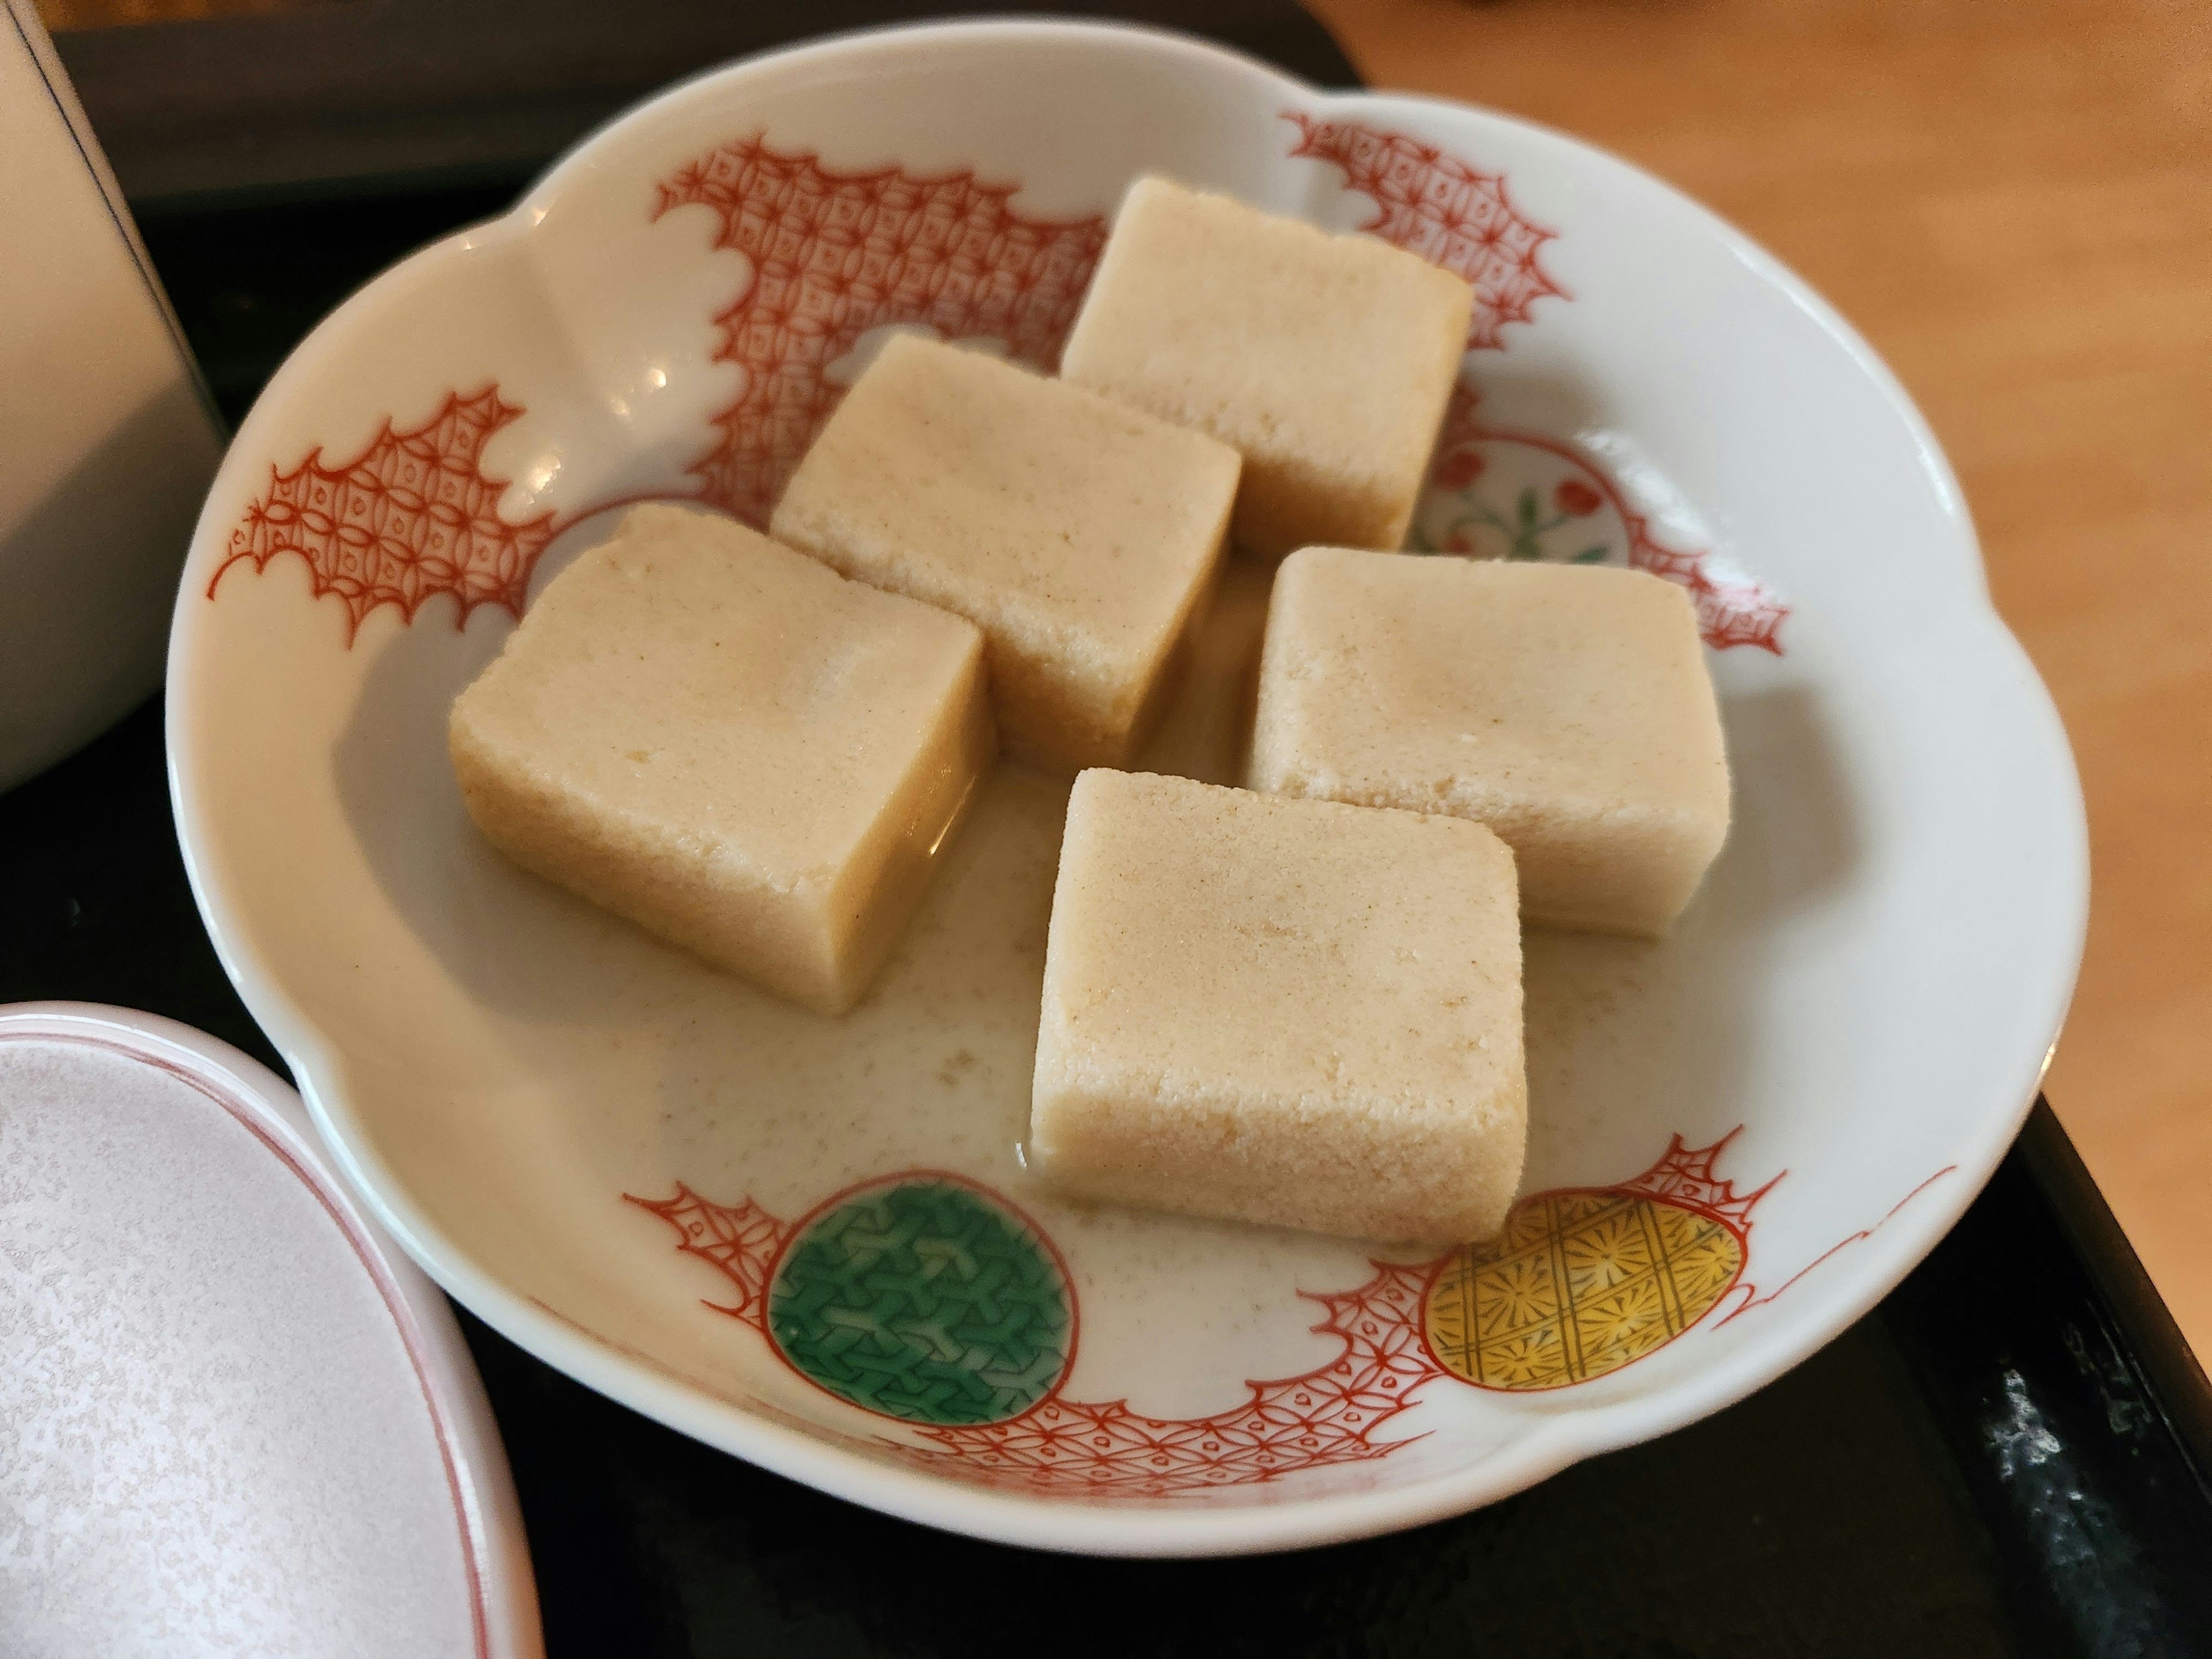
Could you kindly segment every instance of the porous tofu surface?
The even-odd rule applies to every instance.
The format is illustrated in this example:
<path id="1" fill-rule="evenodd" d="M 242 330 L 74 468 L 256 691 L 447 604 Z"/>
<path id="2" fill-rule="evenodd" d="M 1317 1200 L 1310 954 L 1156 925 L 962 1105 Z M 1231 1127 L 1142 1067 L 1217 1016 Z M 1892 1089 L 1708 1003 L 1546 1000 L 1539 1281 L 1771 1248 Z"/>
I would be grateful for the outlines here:
<path id="1" fill-rule="evenodd" d="M 1270 601 L 1248 781 L 1264 792 L 1466 817 L 1489 825 L 1515 850 L 1524 916 L 1532 922 L 1644 935 L 1663 933 L 1691 897 L 1727 836 L 1730 786 L 1718 709 L 1690 598 L 1680 586 L 1638 571 L 1309 548 L 1284 562 Z"/>
<path id="2" fill-rule="evenodd" d="M 1236 452 L 1210 438 L 984 355 L 912 336 L 896 336 L 860 377 L 798 469 L 772 517 L 773 533 L 848 575 L 968 617 L 985 631 L 999 726 L 1009 753 L 1062 770 L 1125 761 L 1158 720 L 1177 647 L 1217 576 L 1240 465 Z"/>
<path id="3" fill-rule="evenodd" d="M 1466 345 L 1474 292 L 1462 278 L 1370 236 L 1338 234 L 1150 176 L 1129 189 L 1063 355 L 1062 376 L 1222 440 L 1246 459 L 1233 535 L 1240 545 L 1270 558 L 1312 543 L 1394 549 L 1402 543 Z"/>
<path id="4" fill-rule="evenodd" d="M 1526 1125 L 1520 948 L 1512 857 L 1495 836 L 1468 821 L 1272 797 L 1176 778 L 1092 770 L 1078 778 L 1070 805 L 1049 928 L 1030 1146 L 1033 1163 L 1074 1192 L 1135 1205 L 1379 1239 L 1461 1241 L 1488 1237 L 1501 1224 L 1520 1175 Z"/>
<path id="5" fill-rule="evenodd" d="M 450 749 L 469 812 L 492 842 L 526 867 L 808 1006 L 836 1012 L 859 997 L 921 894 L 933 856 L 995 750 L 984 690 L 980 633 L 964 620 L 846 579 L 732 520 L 678 506 L 632 508 L 612 536 L 549 583 L 495 660 L 456 700 L 449 725 Z"/>

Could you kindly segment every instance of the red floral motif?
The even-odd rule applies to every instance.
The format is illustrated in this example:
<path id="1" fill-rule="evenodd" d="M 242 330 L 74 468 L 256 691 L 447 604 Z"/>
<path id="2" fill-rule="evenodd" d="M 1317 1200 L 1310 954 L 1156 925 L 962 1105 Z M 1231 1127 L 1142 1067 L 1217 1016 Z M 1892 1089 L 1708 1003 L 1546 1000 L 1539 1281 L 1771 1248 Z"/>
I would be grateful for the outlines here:
<path id="1" fill-rule="evenodd" d="M 1585 517 L 1595 514 L 1604 503 L 1602 496 L 1588 484 L 1577 479 L 1569 478 L 1560 482 L 1554 492 L 1554 504 L 1559 512 L 1576 517 Z"/>
<path id="2" fill-rule="evenodd" d="M 1468 279 L 1477 298 L 1468 349 L 1502 349 L 1504 324 L 1530 321 L 1536 299 L 1569 296 L 1540 266 L 1541 246 L 1557 236 L 1526 220 L 1510 203 L 1503 174 L 1487 173 L 1408 135 L 1285 112 L 1300 132 L 1289 154 L 1328 161 L 1341 168 L 1348 185 L 1375 198 L 1379 211 L 1362 228 Z M 1708 553 L 1667 549 L 1651 536 L 1646 517 L 1632 513 L 1612 483 L 1580 453 L 1547 437 L 1489 429 L 1474 419 L 1475 393 L 1464 382 L 1455 391 L 1431 477 L 1431 486 L 1455 493 L 1469 488 L 1483 472 L 1480 441 L 1533 443 L 1571 461 L 1589 476 L 1561 481 L 1553 496 L 1557 511 L 1570 517 L 1587 517 L 1611 501 L 1628 528 L 1630 564 L 1688 587 L 1697 605 L 1703 636 L 1716 649 L 1748 644 L 1781 654 L 1778 630 L 1789 609 L 1758 584 L 1716 576 Z M 1462 554 L 1474 550 L 1468 536 L 1448 537 L 1441 550 Z"/>
<path id="3" fill-rule="evenodd" d="M 349 646 L 365 617 L 382 605 L 396 605 L 408 623 L 428 599 L 444 592 L 458 601 L 457 627 L 481 604 L 497 604 L 520 617 L 532 569 L 556 531 L 550 512 L 516 526 L 500 518 L 497 505 L 508 483 L 483 472 L 480 458 L 486 439 L 524 412 L 502 400 L 495 384 L 467 397 L 453 392 L 428 422 L 402 431 L 389 421 L 356 459 L 334 467 L 325 465 L 319 447 L 288 473 L 271 465 L 269 490 L 249 507 L 206 591 L 211 599 L 224 572 L 243 560 L 258 571 L 280 553 L 297 554 L 310 568 L 313 595 L 337 594 L 347 609 Z"/>
<path id="4" fill-rule="evenodd" d="M 1300 131 L 1289 155 L 1331 161 L 1343 172 L 1347 185 L 1374 198 L 1378 214 L 1361 228 L 1460 276 L 1474 287 L 1475 305 L 1468 343 L 1469 349 L 1502 349 L 1504 325 L 1531 321 L 1534 301 L 1546 296 L 1566 297 L 1565 290 L 1540 267 L 1540 249 L 1557 235 L 1523 217 L 1508 198 L 1504 174 L 1487 173 L 1416 138 L 1350 122 L 1324 122 L 1293 110 L 1283 112 Z"/>
<path id="5" fill-rule="evenodd" d="M 1452 491 L 1462 490 L 1471 486 L 1481 476 L 1486 465 L 1485 459 L 1478 448 L 1464 447 L 1445 452 L 1440 455 L 1431 471 L 1430 481 L 1431 486 Z"/>
<path id="6" fill-rule="evenodd" d="M 717 246 L 743 252 L 754 267 L 745 294 L 717 320 L 723 334 L 718 357 L 740 364 L 746 373 L 737 401 L 716 418 L 721 441 L 696 469 L 706 499 L 757 525 L 764 524 L 783 484 L 842 394 L 823 373 L 869 330 L 896 323 L 927 325 L 947 337 L 983 336 L 1005 340 L 1012 356 L 1050 369 L 1055 363 L 1106 236 L 1105 220 L 1095 216 L 1061 222 L 1030 218 L 1008 206 L 1018 185 L 980 183 L 972 172 L 920 178 L 892 167 L 848 173 L 826 170 L 812 153 L 774 151 L 760 134 L 726 144 L 680 169 L 661 185 L 654 216 L 690 203 L 708 205 L 722 221 Z"/>
<path id="7" fill-rule="evenodd" d="M 1629 565 L 1680 584 L 1692 593 L 1705 642 L 1717 649 L 1747 645 L 1783 655 L 1778 632 L 1790 608 L 1758 583 L 1715 574 L 1709 552 L 1668 548 L 1651 535 L 1647 517 L 1634 512 L 1612 481 L 1578 449 L 1546 435 L 1487 427 L 1477 416 L 1478 392 L 1464 380 L 1452 392 L 1439 442 L 1439 453 L 1448 459 L 1465 447 L 1489 442 L 1518 443 L 1539 448 L 1571 463 L 1583 476 L 1560 482 L 1554 500 L 1562 512 L 1593 512 L 1609 502 L 1627 528 Z M 1431 484 L 1452 491 L 1466 487 L 1450 483 L 1439 471 L 1431 474 Z M 1469 550 L 1447 544 L 1445 551 Z"/>

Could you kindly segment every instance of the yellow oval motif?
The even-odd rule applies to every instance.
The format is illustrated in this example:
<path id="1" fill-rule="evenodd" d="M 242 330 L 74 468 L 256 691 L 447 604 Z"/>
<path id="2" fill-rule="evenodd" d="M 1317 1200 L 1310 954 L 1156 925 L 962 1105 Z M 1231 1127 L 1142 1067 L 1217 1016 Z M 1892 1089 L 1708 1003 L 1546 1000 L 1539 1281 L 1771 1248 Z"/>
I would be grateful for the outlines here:
<path id="1" fill-rule="evenodd" d="M 1707 1213 L 1643 1194 L 1613 1190 L 1570 1190 L 1534 1194 L 1515 1205 L 1499 1237 L 1486 1245 L 1465 1247 L 1444 1262 L 1429 1284 L 1423 1304 L 1423 1332 L 1438 1363 L 1475 1386 L 1512 1392 L 1551 1389 L 1604 1376 L 1670 1342 L 1701 1318 L 1734 1283 L 1743 1266 L 1743 1242 L 1728 1225 Z"/>

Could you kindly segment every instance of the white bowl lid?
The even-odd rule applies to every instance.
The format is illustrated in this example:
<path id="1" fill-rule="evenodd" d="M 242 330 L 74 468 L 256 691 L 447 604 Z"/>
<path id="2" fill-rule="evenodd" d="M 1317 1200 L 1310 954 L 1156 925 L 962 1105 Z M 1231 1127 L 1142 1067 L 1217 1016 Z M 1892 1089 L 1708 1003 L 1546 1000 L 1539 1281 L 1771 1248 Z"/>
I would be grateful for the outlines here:
<path id="1" fill-rule="evenodd" d="M 82 1005 L 37 1004 L 0 1010 L 0 1625 L 14 1650 L 41 1654 L 238 1653 L 515 1656 L 541 1652 L 532 1578 L 507 1466 L 470 1353 L 441 1294 L 331 1178 L 298 1096 L 261 1065 L 189 1028 L 149 1016 Z"/>

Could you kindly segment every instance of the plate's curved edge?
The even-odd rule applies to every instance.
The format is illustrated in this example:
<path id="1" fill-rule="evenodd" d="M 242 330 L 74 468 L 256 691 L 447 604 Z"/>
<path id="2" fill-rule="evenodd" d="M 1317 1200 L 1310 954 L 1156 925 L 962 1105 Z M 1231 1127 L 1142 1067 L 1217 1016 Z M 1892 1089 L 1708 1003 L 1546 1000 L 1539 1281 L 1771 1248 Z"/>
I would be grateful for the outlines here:
<path id="1" fill-rule="evenodd" d="M 1086 40 L 1121 42 L 1139 41 L 1196 62 L 1251 76 L 1287 93 L 1320 101 L 1348 99 L 1360 94 L 1328 93 L 1249 53 L 1174 30 L 1142 24 L 1107 22 L 1075 17 L 994 18 L 988 16 L 867 26 L 831 33 L 708 68 L 676 81 L 587 133 L 556 157 L 523 192 L 511 213 L 526 217 L 539 207 L 542 198 L 562 187 L 571 173 L 590 165 L 594 152 L 627 136 L 678 102 L 714 94 L 724 80 L 833 58 L 921 34 L 949 45 L 964 40 Z"/>
<path id="2" fill-rule="evenodd" d="M 979 21 L 868 27 L 702 71 L 611 120 L 556 160 L 507 214 L 452 234 L 397 263 L 331 313 L 271 380 L 238 431 L 242 441 L 307 373 L 318 339 L 342 328 L 362 303 L 420 280 L 440 257 L 527 235 L 545 203 L 603 150 L 677 100 L 717 94 L 756 73 L 920 37 L 1138 40 L 1264 82 L 1318 108 L 1478 118 L 1545 138 L 1624 173 L 1694 212 L 1741 261 L 1790 297 L 1872 380 L 1912 435 L 1932 487 L 1966 532 L 1970 635 L 2028 698 L 2044 727 L 2040 747 L 2066 787 L 2050 796 L 2065 844 L 2063 942 L 2043 1000 L 2049 1041 L 1958 1161 L 1937 1201 L 1915 1206 L 1850 1261 L 1850 1291 L 1822 1304 L 1824 1316 L 1792 1319 L 1802 1333 L 1653 1395 L 1560 1413 L 1471 1468 L 1379 1492 L 1218 1510 L 1091 1507 L 992 1492 L 884 1462 L 717 1401 L 538 1307 L 477 1270 L 399 1189 L 348 1106 L 319 1036 L 244 941 L 223 924 L 222 902 L 195 852 L 193 788 L 179 762 L 180 699 L 172 695 L 167 712 L 171 795 L 191 889 L 226 972 L 300 1079 L 301 1093 L 334 1161 L 398 1243 L 432 1279 L 505 1336 L 626 1406 L 762 1468 L 897 1516 L 968 1535 L 1044 1549 L 1137 1557 L 1224 1555 L 1325 1545 L 1444 1518 L 1516 1493 L 1575 1462 L 1681 1428 L 1763 1388 L 1872 1309 L 1949 1230 L 1990 1178 L 2025 1120 L 2070 1001 L 2087 926 L 2087 822 L 2070 749 L 2045 685 L 1990 601 L 1978 539 L 1951 464 L 1925 418 L 1881 355 L 1808 283 L 1726 219 L 1635 164 L 1567 133 L 1501 112 L 1418 94 L 1322 91 L 1247 55 L 1168 31 L 1073 20 Z M 193 647 L 191 614 L 213 505 L 246 445 L 235 441 L 194 535 L 171 636 L 172 693 Z"/>
<path id="3" fill-rule="evenodd" d="M 1939 498 L 1966 529 L 1972 558 L 1966 572 L 1984 606 L 1996 617 L 1977 529 L 1955 471 L 1926 417 L 1887 361 L 1816 286 L 1729 218 L 1667 179 L 1604 147 L 1546 123 L 1480 106 L 1463 104 L 1429 94 L 1399 92 L 1319 93 L 1309 89 L 1310 95 L 1346 108 L 1376 107 L 1463 118 L 1470 113 L 1537 137 L 1583 157 L 1594 158 L 1643 188 L 1655 191 L 1707 228 L 1736 259 L 1787 295 L 1875 382 L 1887 404 L 1911 433 L 1922 467 Z"/>
<path id="4" fill-rule="evenodd" d="M 501 1659 L 529 1659 L 544 1652 L 538 1599 L 510 1466 L 476 1365 L 450 1309 L 433 1282 L 372 1218 L 362 1214 L 351 1191 L 329 1168 L 310 1115 L 292 1087 L 252 1057 L 202 1031 L 160 1016 L 96 1004 L 46 1001 L 0 1006 L 0 1041 L 12 1037 L 83 1044 L 124 1055 L 176 1077 L 244 1127 L 314 1197 L 345 1241 L 391 1316 L 419 1386 L 441 1457 L 460 1536 L 478 1653 Z"/>

